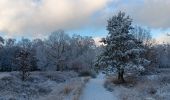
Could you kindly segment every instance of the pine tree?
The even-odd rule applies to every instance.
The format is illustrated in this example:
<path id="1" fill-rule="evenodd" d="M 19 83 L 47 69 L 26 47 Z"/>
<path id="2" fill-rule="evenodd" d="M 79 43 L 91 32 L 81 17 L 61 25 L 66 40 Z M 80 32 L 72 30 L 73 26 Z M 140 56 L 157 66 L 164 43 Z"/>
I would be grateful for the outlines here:
<path id="1" fill-rule="evenodd" d="M 108 20 L 108 24 L 107 28 L 108 32 L 109 32 L 107 37 L 102 39 L 102 41 L 105 45 L 103 52 L 102 52 L 97 61 L 97 65 L 104 66 L 104 65 L 108 67 L 105 68 L 112 70 L 115 68 L 117 69 L 118 77 L 118 81 L 122 83 L 123 82 L 125 82 L 124 77 L 124 75 L 125 71 L 130 70 L 144 70 L 143 64 L 147 62 L 147 60 L 141 57 L 143 52 L 144 54 L 145 50 L 143 47 L 141 42 L 140 42 L 136 39 L 134 37 L 131 33 L 130 35 L 130 30 L 133 29 L 132 24 L 132 19 L 128 16 L 126 16 L 124 12 L 119 12 L 119 13 Z"/>

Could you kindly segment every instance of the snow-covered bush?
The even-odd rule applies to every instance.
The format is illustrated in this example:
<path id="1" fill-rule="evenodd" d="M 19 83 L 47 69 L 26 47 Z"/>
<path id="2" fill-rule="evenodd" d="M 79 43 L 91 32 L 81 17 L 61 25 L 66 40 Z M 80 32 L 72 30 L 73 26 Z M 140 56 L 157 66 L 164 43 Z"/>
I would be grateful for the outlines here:
<path id="1" fill-rule="evenodd" d="M 91 76 L 93 78 L 97 77 L 96 76 L 96 72 L 92 70 L 83 70 L 79 72 L 79 76 Z"/>

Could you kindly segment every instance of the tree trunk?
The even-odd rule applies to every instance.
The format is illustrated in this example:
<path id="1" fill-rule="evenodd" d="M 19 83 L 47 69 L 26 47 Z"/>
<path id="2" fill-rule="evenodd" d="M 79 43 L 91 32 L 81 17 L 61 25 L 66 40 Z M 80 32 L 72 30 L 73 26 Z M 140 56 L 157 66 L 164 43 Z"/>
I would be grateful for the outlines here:
<path id="1" fill-rule="evenodd" d="M 22 73 L 21 77 L 22 81 L 25 81 L 26 77 L 25 73 L 26 75 L 26 72 L 22 71 L 21 75 Z"/>
<path id="2" fill-rule="evenodd" d="M 124 77 L 124 70 L 120 70 L 118 73 L 118 80 L 120 83 L 124 83 L 125 82 Z"/>

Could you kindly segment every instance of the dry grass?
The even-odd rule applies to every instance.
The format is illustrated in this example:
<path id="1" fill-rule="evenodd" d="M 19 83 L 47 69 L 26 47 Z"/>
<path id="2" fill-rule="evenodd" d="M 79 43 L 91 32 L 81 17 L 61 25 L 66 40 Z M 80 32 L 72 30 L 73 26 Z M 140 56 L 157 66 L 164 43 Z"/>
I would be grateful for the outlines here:
<path id="1" fill-rule="evenodd" d="M 0 91 L 0 95 L 1 99 L 8 100 L 9 98 L 13 98 L 17 100 L 20 99 L 24 100 L 28 98 L 27 97 L 32 100 L 79 100 L 80 96 L 85 85 L 89 80 L 92 77 L 77 77 L 77 73 L 71 72 L 32 72 L 29 78 L 26 82 L 23 83 L 18 77 L 18 73 L 14 72 L 10 73 L 8 73 L 0 77 L 0 86 L 1 90 Z M 24 89 L 23 87 L 24 85 Z"/>
<path id="2" fill-rule="evenodd" d="M 84 77 L 84 81 L 85 83 L 89 82 L 89 81 L 91 77 Z"/>
<path id="3" fill-rule="evenodd" d="M 83 71 L 79 72 L 79 76 L 82 77 L 89 77 L 89 76 L 93 78 L 96 78 L 96 72 L 91 70 L 81 70 Z"/>
<path id="4" fill-rule="evenodd" d="M 127 76 L 125 77 L 126 83 L 120 84 L 117 82 L 117 78 L 115 77 L 110 76 L 108 77 L 107 78 L 104 85 L 108 90 L 113 91 L 114 95 L 115 95 L 116 93 L 120 100 L 169 100 L 170 94 L 170 86 L 169 77 L 170 75 L 150 75 L 145 76 L 141 76 L 135 77 Z"/>
<path id="5" fill-rule="evenodd" d="M 77 88 L 75 92 L 75 96 L 74 94 L 73 100 L 79 100 L 82 93 L 82 91 L 84 87 L 83 83 L 82 85 Z"/>
<path id="6" fill-rule="evenodd" d="M 62 93 L 65 95 L 67 95 L 71 93 L 74 88 L 74 87 L 70 85 L 66 85 L 61 92 Z"/>
<path id="7" fill-rule="evenodd" d="M 80 96 L 79 95 L 75 95 L 73 98 L 73 100 L 79 100 Z"/>
<path id="8" fill-rule="evenodd" d="M 26 82 L 22 82 L 18 77 L 19 77 L 19 73 L 17 72 L 12 72 L 3 74 L 3 76 L 0 72 L 1 75 L 0 80 L 0 89 L 1 87 L 0 94 L 0 98 L 4 100 L 8 100 L 8 99 L 13 97 L 14 98 L 17 100 L 19 99 L 26 100 L 24 99 L 39 100 L 63 100 L 67 99 L 64 97 L 67 97 L 73 94 L 76 90 L 76 86 L 79 86 L 83 81 L 78 77 L 77 73 L 73 72 L 62 72 L 50 71 L 48 72 L 31 72 L 31 74 L 27 81 Z M 74 81 L 71 81 L 72 80 Z"/>
<path id="9" fill-rule="evenodd" d="M 79 100 L 82 93 L 83 88 L 84 88 L 86 83 L 89 81 L 90 77 L 86 77 L 82 78 L 77 80 L 77 79 L 71 81 L 64 85 L 64 87 L 61 91 L 59 95 L 63 95 L 63 97 L 65 97 L 61 100 L 65 100 L 66 99 L 63 99 L 68 97 L 72 100 Z"/>
<path id="10" fill-rule="evenodd" d="M 130 89 L 132 90 L 125 88 L 121 87 L 121 90 L 119 95 L 118 96 L 120 100 L 145 100 L 141 97 L 140 96 L 137 92 L 136 93 L 134 89 Z"/>
<path id="11" fill-rule="evenodd" d="M 84 80 L 82 79 L 84 78 L 75 78 L 73 79 L 72 79 L 68 81 L 64 82 L 66 83 L 61 84 L 55 88 L 53 92 L 46 97 L 42 98 L 44 99 L 38 99 L 41 100 L 79 100 L 80 98 L 80 96 L 85 85 L 86 84 Z"/>
<path id="12" fill-rule="evenodd" d="M 86 84 L 87 83 L 88 83 L 91 77 L 85 77 L 84 76 L 83 81 L 79 86 L 78 85 L 76 90 L 75 93 L 77 95 L 74 95 L 73 100 L 80 100 L 80 97 L 84 88 Z"/>
<path id="13" fill-rule="evenodd" d="M 147 99 L 152 100 L 162 100 L 162 98 L 158 95 L 157 94 L 157 88 L 158 90 L 157 86 L 159 86 L 152 81 L 146 80 L 144 81 L 139 82 L 133 87 L 129 88 L 125 86 L 121 86 L 119 97 L 120 97 L 120 100 L 149 100 Z"/>
<path id="14" fill-rule="evenodd" d="M 124 87 L 123 86 L 124 90 L 122 88 L 121 92 L 122 94 L 120 95 L 121 99 L 122 100 L 149 100 L 147 99 L 152 100 L 166 100 L 168 99 L 163 99 L 163 97 L 159 95 L 161 94 L 157 92 L 161 89 L 160 86 L 159 80 L 152 80 L 144 79 L 146 80 L 141 80 L 137 82 L 137 83 L 134 87 L 130 88 Z"/>
<path id="15" fill-rule="evenodd" d="M 126 76 L 125 78 L 125 82 L 123 83 L 119 81 L 118 81 L 117 77 L 109 76 L 108 76 L 105 81 L 104 85 L 107 89 L 112 90 L 110 87 L 117 86 L 124 86 L 129 88 L 130 87 L 134 87 L 137 83 L 137 78 L 132 76 Z"/>

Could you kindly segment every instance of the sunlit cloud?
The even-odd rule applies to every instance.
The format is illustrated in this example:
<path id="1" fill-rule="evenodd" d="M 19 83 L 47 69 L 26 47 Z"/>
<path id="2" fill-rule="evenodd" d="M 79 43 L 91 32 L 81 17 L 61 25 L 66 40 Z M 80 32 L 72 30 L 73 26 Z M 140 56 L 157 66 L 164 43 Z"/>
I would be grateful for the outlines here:
<path id="1" fill-rule="evenodd" d="M 169 7 L 170 3 L 170 0 L 128 0 L 128 2 L 122 2 L 126 0 L 119 0 L 122 1 L 118 6 L 118 10 L 122 10 L 127 12 L 133 19 L 135 23 L 139 24 L 153 28 L 155 28 L 168 29 L 170 26 L 170 5 Z"/>
<path id="2" fill-rule="evenodd" d="M 78 28 L 82 27 L 85 25 L 93 24 L 90 22 L 93 15 L 97 12 L 104 9 L 110 1 L 111 0 L 1 0 L 0 3 L 0 31 L 12 36 L 28 34 L 33 35 L 41 34 L 45 35 L 50 32 L 59 29 L 64 29 L 69 30 Z"/>

